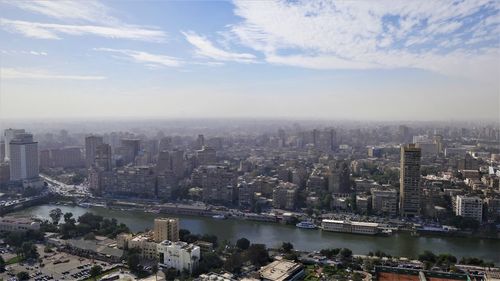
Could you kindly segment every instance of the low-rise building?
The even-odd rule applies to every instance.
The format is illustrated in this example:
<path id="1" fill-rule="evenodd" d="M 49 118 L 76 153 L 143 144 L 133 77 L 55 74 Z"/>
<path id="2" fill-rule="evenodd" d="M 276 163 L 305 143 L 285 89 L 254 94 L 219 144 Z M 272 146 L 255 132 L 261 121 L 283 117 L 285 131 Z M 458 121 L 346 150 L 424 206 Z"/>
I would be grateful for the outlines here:
<path id="1" fill-rule="evenodd" d="M 284 260 L 277 260 L 263 267 L 259 270 L 260 276 L 262 280 L 271 281 L 289 281 L 302 280 L 305 274 L 303 266 L 300 264 L 292 261 Z"/>
<path id="2" fill-rule="evenodd" d="M 358 234 L 374 235 L 380 232 L 379 223 L 361 222 L 345 221 L 341 220 L 337 220 L 323 219 L 322 222 L 322 227 L 324 231 L 340 232 Z"/>
<path id="3" fill-rule="evenodd" d="M 172 242 L 167 240 L 162 242 L 157 245 L 158 258 L 160 266 L 166 268 L 174 268 L 180 271 L 186 270 L 191 273 L 198 265 L 200 258 L 200 254 L 201 252 L 200 247 L 193 244 L 189 244 L 185 242 Z"/>
<path id="4" fill-rule="evenodd" d="M 396 216 L 398 209 L 398 194 L 396 189 L 388 188 L 371 188 L 372 202 L 372 213 L 379 215 L 383 215 Z"/>
<path id="5" fill-rule="evenodd" d="M 40 223 L 34 221 L 30 219 L 24 218 L 2 217 L 4 218 L 0 218 L 0 231 L 11 232 L 21 232 L 29 230 L 39 230 L 40 228 Z"/>
<path id="6" fill-rule="evenodd" d="M 141 257 L 145 258 L 146 259 L 154 260 L 158 257 L 157 250 L 157 245 L 158 245 L 154 240 L 151 235 L 145 234 L 141 234 L 133 237 L 128 242 L 128 249 L 134 249 L 132 248 L 139 249 L 140 251 Z"/>

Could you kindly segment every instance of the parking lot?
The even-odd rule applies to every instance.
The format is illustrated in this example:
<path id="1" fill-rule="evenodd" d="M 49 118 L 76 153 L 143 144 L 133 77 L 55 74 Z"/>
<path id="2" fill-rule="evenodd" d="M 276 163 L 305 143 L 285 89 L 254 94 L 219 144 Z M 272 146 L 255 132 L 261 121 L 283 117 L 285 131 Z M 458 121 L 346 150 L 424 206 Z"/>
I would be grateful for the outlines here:
<path id="1" fill-rule="evenodd" d="M 7 280 L 11 279 L 19 272 L 24 271 L 28 272 L 30 276 L 30 280 L 40 281 L 55 280 L 81 280 L 89 277 L 90 268 L 95 264 L 100 265 L 105 270 L 110 267 L 109 263 L 87 259 L 62 252 L 55 251 L 52 253 L 43 253 L 43 246 L 39 246 L 38 249 L 42 263 L 23 263 L 13 264 L 6 267 L 6 272 L 0 274 L 0 279 Z"/>

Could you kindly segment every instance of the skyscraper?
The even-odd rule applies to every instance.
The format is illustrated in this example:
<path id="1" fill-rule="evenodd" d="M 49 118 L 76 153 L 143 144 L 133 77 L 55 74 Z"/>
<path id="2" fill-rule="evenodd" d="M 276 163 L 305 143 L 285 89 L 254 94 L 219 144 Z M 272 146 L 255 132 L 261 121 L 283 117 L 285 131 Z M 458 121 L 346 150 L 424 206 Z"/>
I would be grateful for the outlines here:
<path id="1" fill-rule="evenodd" d="M 110 171 L 112 167 L 112 157 L 111 146 L 108 144 L 101 144 L 96 147 L 95 160 L 95 162 L 96 166 L 100 168 L 104 171 Z"/>
<path id="2" fill-rule="evenodd" d="M 13 181 L 37 178 L 39 175 L 38 150 L 38 143 L 33 140 L 33 134 L 22 133 L 16 135 L 14 139 L 11 140 L 9 144 L 10 154 L 10 179 Z"/>
<path id="3" fill-rule="evenodd" d="M 85 139 L 85 156 L 86 166 L 89 167 L 93 164 L 95 163 L 96 153 L 97 146 L 103 144 L 103 138 L 100 136 L 90 135 L 92 136 L 87 136 Z"/>
<path id="4" fill-rule="evenodd" d="M 416 147 L 415 144 L 410 144 L 401 146 L 400 171 L 400 215 L 405 217 L 410 216 L 416 216 L 420 214 L 420 171 L 421 149 Z"/>
<path id="5" fill-rule="evenodd" d="M 9 161 L 10 155 L 10 142 L 19 134 L 25 133 L 25 130 L 23 129 L 14 129 L 10 128 L 5 130 L 4 135 L 5 148 L 4 149 L 4 159 L 5 161 Z"/>

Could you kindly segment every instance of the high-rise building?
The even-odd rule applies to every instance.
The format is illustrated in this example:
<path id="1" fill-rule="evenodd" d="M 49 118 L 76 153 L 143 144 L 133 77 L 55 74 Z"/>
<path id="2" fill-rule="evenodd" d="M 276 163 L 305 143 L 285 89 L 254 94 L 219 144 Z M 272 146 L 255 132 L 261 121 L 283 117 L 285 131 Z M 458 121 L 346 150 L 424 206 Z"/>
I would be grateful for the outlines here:
<path id="1" fill-rule="evenodd" d="M 202 149 L 205 145 L 205 139 L 203 134 L 199 134 L 196 142 L 196 149 Z"/>
<path id="2" fill-rule="evenodd" d="M 201 150 L 197 150 L 196 152 L 197 164 L 200 165 L 204 165 L 215 164 L 217 161 L 216 153 L 215 149 L 212 148 L 207 146 L 204 146 Z"/>
<path id="3" fill-rule="evenodd" d="M 348 163 L 345 161 L 338 161 L 331 165 L 330 166 L 330 173 L 328 179 L 328 190 L 333 193 L 338 194 L 345 194 L 351 192 L 350 185 L 350 172 Z"/>
<path id="4" fill-rule="evenodd" d="M 24 129 L 16 129 L 8 128 L 10 129 L 6 129 L 4 133 L 4 141 L 5 145 L 4 152 L 4 161 L 9 161 L 10 157 L 10 143 L 18 134 L 22 134 L 26 132 L 25 131 Z"/>
<path id="5" fill-rule="evenodd" d="M 185 169 L 185 164 L 184 151 L 175 149 L 171 152 L 170 156 L 171 158 L 171 164 L 172 170 L 177 178 L 181 178 L 184 176 L 186 168 Z"/>
<path id="6" fill-rule="evenodd" d="M 469 196 L 457 195 L 456 200 L 456 205 L 455 214 L 458 216 L 472 218 L 480 222 L 482 222 L 483 203 L 482 199 L 476 196 Z"/>
<path id="7" fill-rule="evenodd" d="M 163 173 L 172 169 L 171 159 L 169 151 L 163 150 L 165 151 L 160 151 L 156 165 L 156 169 L 157 173 Z"/>
<path id="8" fill-rule="evenodd" d="M 139 154 L 140 146 L 140 140 L 138 139 L 122 139 L 121 141 L 121 145 L 124 147 L 128 147 L 131 152 L 133 156 L 134 157 L 135 157 Z"/>
<path id="9" fill-rule="evenodd" d="M 156 218 L 154 221 L 153 237 L 155 242 L 161 242 L 167 240 L 174 242 L 179 240 L 179 218 Z"/>
<path id="10" fill-rule="evenodd" d="M 420 186 L 420 173 L 421 149 L 416 147 L 415 144 L 410 144 L 401 146 L 400 171 L 400 216 L 418 216 L 420 213 L 420 195 L 421 191 Z"/>
<path id="11" fill-rule="evenodd" d="M 4 141 L 0 141 L 0 163 L 5 161 L 6 154 L 5 153 L 5 143 Z"/>
<path id="12" fill-rule="evenodd" d="M 38 178 L 39 174 L 38 151 L 38 143 L 33 140 L 33 134 L 21 133 L 23 134 L 17 134 L 14 139 L 11 140 L 9 144 L 10 158 L 10 179 L 13 181 Z"/>
<path id="13" fill-rule="evenodd" d="M 102 144 L 103 144 L 103 138 L 102 136 L 90 135 L 92 136 L 87 136 L 85 139 L 85 156 L 86 166 L 89 167 L 95 163 L 97 147 Z"/>
<path id="14" fill-rule="evenodd" d="M 104 171 L 110 171 L 112 167 L 112 157 L 111 146 L 108 144 L 103 144 L 105 143 L 101 144 L 96 147 L 95 160 L 95 165 Z"/>

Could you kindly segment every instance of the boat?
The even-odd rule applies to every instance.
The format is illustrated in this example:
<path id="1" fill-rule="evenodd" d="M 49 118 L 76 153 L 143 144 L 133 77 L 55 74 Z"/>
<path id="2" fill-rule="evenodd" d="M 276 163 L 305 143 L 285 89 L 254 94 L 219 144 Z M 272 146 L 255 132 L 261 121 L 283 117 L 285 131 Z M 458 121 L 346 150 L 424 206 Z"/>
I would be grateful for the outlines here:
<path id="1" fill-rule="evenodd" d="M 385 236 L 389 236 L 393 234 L 393 231 L 390 229 L 381 229 L 380 234 L 380 235 Z"/>
<path id="2" fill-rule="evenodd" d="M 313 222 L 309 221 L 302 221 L 298 223 L 297 222 L 296 227 L 306 229 L 316 229 L 317 227 Z"/>
<path id="3" fill-rule="evenodd" d="M 226 216 L 221 214 L 216 214 L 218 215 L 213 215 L 212 218 L 222 220 L 227 219 L 227 218 Z"/>

